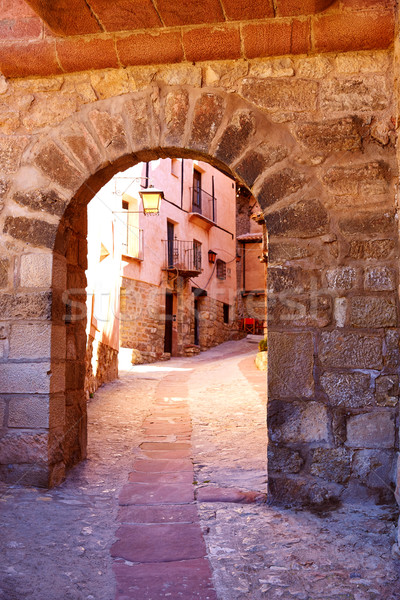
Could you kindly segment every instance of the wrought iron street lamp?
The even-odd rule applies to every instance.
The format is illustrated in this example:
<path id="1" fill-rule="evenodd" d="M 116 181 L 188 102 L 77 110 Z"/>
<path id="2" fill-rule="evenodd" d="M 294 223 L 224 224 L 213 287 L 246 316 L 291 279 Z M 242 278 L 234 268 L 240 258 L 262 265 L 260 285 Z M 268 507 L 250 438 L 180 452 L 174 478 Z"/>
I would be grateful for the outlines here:
<path id="1" fill-rule="evenodd" d="M 143 206 L 143 213 L 146 215 L 159 215 L 160 209 L 161 200 L 164 198 L 164 194 L 162 190 L 159 190 L 152 187 L 148 187 L 138 192 L 142 200 Z"/>

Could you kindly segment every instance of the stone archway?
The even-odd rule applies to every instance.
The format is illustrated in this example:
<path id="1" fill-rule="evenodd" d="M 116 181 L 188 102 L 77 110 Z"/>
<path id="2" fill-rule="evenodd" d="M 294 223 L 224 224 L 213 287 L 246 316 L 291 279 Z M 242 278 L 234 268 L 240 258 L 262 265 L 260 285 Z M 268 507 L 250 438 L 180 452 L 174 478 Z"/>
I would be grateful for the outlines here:
<path id="1" fill-rule="evenodd" d="M 186 156 L 203 159 L 230 173 L 251 190 L 263 209 L 270 238 L 269 301 L 269 482 L 272 499 L 310 504 L 322 504 L 359 494 L 371 494 L 377 499 L 390 498 L 389 473 L 394 456 L 394 424 L 397 412 L 391 399 L 398 363 L 395 346 L 398 335 L 398 308 L 395 296 L 397 243 L 391 186 L 389 157 L 379 150 L 366 162 L 359 121 L 350 118 L 321 125 L 308 123 L 301 127 L 271 122 L 260 109 L 236 95 L 205 88 L 154 86 L 147 90 L 97 102 L 80 110 L 39 140 L 33 137 L 25 151 L 9 192 L 3 230 L 9 241 L 16 268 L 17 292 L 2 299 L 4 317 L 13 347 L 9 360 L 2 365 L 9 406 L 8 425 L 15 406 L 24 401 L 25 420 L 32 428 L 7 429 L 2 441 L 2 475 L 10 480 L 23 476 L 26 483 L 57 485 L 68 467 L 85 457 L 86 417 L 84 395 L 83 321 L 65 325 L 65 290 L 78 290 L 69 305 L 70 314 L 80 310 L 86 263 L 86 204 L 111 176 L 137 162 L 163 157 Z M 387 193 L 387 210 L 369 211 L 362 219 L 330 211 L 331 198 L 353 184 Z M 370 481 L 378 459 L 383 483 Z M 262 86 L 247 93 L 259 105 Z M 370 258 L 384 261 L 371 267 Z M 349 151 L 354 164 L 346 166 Z M 352 235 L 361 233 L 362 239 L 352 240 Z M 327 159 L 323 172 L 319 167 Z"/>

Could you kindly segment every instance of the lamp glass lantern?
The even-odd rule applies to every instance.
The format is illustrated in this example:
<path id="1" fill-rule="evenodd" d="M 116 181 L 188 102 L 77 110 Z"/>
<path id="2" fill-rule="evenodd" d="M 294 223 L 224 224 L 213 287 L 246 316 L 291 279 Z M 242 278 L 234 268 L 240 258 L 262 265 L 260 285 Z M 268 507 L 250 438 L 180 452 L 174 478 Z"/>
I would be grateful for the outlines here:
<path id="1" fill-rule="evenodd" d="M 160 211 L 160 205 L 161 201 L 164 197 L 163 191 L 150 187 L 139 191 L 139 194 L 142 200 L 143 206 L 143 213 L 146 215 L 158 215 Z"/>
<path id="2" fill-rule="evenodd" d="M 208 259 L 210 264 L 214 264 L 215 263 L 217 254 L 213 250 L 209 250 L 208 253 Z"/>

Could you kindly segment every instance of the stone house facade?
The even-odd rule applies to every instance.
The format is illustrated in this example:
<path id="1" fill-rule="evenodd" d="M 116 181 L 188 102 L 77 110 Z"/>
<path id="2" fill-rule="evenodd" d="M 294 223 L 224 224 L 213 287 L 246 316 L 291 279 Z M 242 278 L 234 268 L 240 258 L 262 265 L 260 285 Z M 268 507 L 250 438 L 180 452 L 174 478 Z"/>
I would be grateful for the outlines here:
<path id="1" fill-rule="evenodd" d="M 135 362 L 149 362 L 203 350 L 234 337 L 237 333 L 236 304 L 236 251 L 235 208 L 236 186 L 234 181 L 207 163 L 185 159 L 162 159 L 146 163 L 141 163 L 113 177 L 98 193 L 88 205 L 88 250 L 87 289 L 89 301 L 87 318 L 88 350 L 87 390 L 92 393 L 99 384 L 115 377 L 119 346 L 132 349 Z M 158 216 L 145 216 L 142 212 L 141 190 L 150 187 L 163 190 L 163 197 Z M 213 262 L 209 257 L 209 251 L 213 252 Z"/>
<path id="2" fill-rule="evenodd" d="M 54 486 L 65 474 L 65 469 L 85 456 L 84 327 L 72 317 L 83 298 L 79 291 L 69 296 L 66 319 L 65 290 L 85 288 L 86 248 L 86 204 L 112 175 L 138 162 L 167 157 L 204 160 L 232 174 L 260 202 L 269 236 L 268 307 L 269 316 L 268 416 L 269 434 L 269 492 L 271 500 L 321 506 L 359 498 L 393 502 L 398 448 L 399 307 L 398 286 L 398 221 L 396 191 L 398 176 L 398 72 L 397 3 L 391 0 L 318 0 L 301 3 L 285 0 L 249 5 L 226 1 L 196 5 L 196 14 L 164 6 L 148 32 L 138 21 L 129 25 L 133 31 L 121 31 L 120 12 L 87 12 L 93 1 L 77 3 L 74 21 L 34 0 L 8 4 L 9 19 L 14 19 L 11 37 L 2 41 L 0 95 L 0 136 L 2 257 L 0 262 L 1 364 L 3 430 L 0 442 L 0 473 L 3 479 Z"/>

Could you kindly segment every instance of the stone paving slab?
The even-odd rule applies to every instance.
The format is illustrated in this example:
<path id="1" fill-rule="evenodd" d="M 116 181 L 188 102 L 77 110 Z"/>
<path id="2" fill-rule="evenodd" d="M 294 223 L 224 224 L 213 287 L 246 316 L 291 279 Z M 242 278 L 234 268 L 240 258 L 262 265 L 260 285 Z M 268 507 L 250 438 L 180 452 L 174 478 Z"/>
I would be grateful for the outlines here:
<path id="1" fill-rule="evenodd" d="M 153 483 L 164 484 L 187 483 L 193 484 L 193 472 L 189 471 L 185 471 L 168 473 L 148 472 L 140 471 L 134 471 L 129 474 L 128 481 L 138 483 Z"/>
<path id="2" fill-rule="evenodd" d="M 267 495 L 263 493 L 242 490 L 234 488 L 225 488 L 209 486 L 201 487 L 196 490 L 196 499 L 200 502 L 217 502 L 240 503 L 244 504 L 263 503 L 267 502 Z"/>
<path id="3" fill-rule="evenodd" d="M 192 462 L 188 459 L 154 459 L 150 460 L 148 459 L 140 458 L 135 461 L 134 466 L 136 471 L 165 473 L 170 472 L 177 472 L 188 471 L 193 472 L 193 466 Z"/>
<path id="4" fill-rule="evenodd" d="M 212 588 L 211 573 L 208 561 L 204 559 L 197 559 L 178 562 L 174 562 L 158 564 L 155 572 L 154 566 L 145 564 L 129 566 L 122 564 L 115 564 L 114 569 L 118 583 L 116 600 L 196 600 L 217 600 L 217 596 Z"/>
<path id="5" fill-rule="evenodd" d="M 194 502 L 194 491 L 192 483 L 163 484 L 159 483 L 150 484 L 144 483 L 128 483 L 122 489 L 119 498 L 119 505 L 142 504 L 148 505 L 153 504 L 182 504 Z"/>
<path id="6" fill-rule="evenodd" d="M 191 447 L 186 449 L 172 450 L 142 450 L 143 455 L 149 458 L 154 459 L 167 459 L 165 460 L 171 459 L 186 458 L 191 456 Z"/>
<path id="7" fill-rule="evenodd" d="M 120 558 L 133 562 L 146 563 L 159 563 L 200 558 L 206 557 L 206 550 L 201 529 L 198 523 L 176 523 L 172 524 L 124 524 L 117 530 L 116 535 L 118 541 L 114 543 L 111 549 L 111 557 Z M 158 564 L 154 570 L 155 574 L 158 569 Z"/>
<path id="8" fill-rule="evenodd" d="M 124 523 L 186 523 L 193 523 L 198 522 L 198 512 L 195 504 L 171 505 L 166 505 L 144 506 L 133 505 L 120 507 L 118 515 L 118 521 Z"/>
<path id="9" fill-rule="evenodd" d="M 163 441 L 157 442 L 147 442 L 147 441 L 140 444 L 140 448 L 143 450 L 169 450 L 173 451 L 178 450 L 185 450 L 190 451 L 191 447 L 190 443 L 164 442 Z"/>

